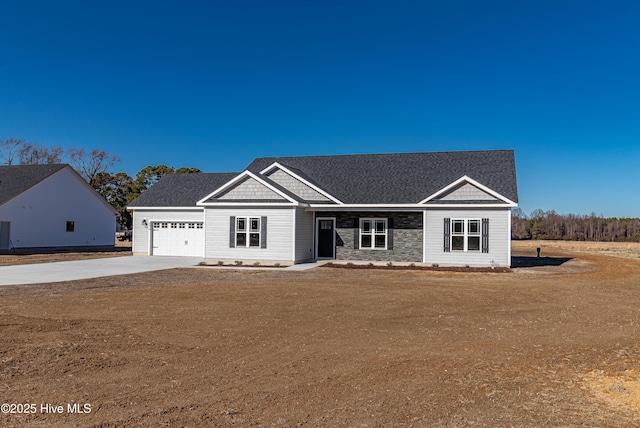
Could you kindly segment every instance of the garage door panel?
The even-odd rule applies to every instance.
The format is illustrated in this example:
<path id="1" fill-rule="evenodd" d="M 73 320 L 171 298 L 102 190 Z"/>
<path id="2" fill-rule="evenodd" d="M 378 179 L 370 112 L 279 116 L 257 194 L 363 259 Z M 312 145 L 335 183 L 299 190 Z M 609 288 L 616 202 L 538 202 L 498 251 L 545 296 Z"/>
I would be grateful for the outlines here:
<path id="1" fill-rule="evenodd" d="M 172 222 L 153 222 L 152 249 L 152 255 L 181 256 L 203 256 L 204 244 L 204 234 L 203 223 L 199 222 Z"/>

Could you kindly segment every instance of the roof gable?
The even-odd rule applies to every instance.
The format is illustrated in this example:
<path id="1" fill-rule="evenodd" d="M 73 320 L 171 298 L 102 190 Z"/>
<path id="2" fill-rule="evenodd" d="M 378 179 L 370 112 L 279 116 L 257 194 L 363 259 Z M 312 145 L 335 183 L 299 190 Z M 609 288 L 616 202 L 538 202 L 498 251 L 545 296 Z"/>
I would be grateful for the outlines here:
<path id="1" fill-rule="evenodd" d="M 422 204 L 458 204 L 483 203 L 492 204 L 505 203 L 511 205 L 515 205 L 515 203 L 473 179 L 466 176 L 464 176 L 452 183 L 420 202 Z"/>
<path id="2" fill-rule="evenodd" d="M 246 204 L 294 203 L 298 203 L 294 195 L 276 183 L 265 177 L 258 176 L 249 171 L 245 171 L 197 202 L 198 205 L 221 204 L 227 203 L 234 204 L 239 203 Z"/>
<path id="3" fill-rule="evenodd" d="M 66 167 L 66 164 L 54 164 L 50 165 L 14 165 L 0 166 L 0 205 L 4 204 L 15 197 L 21 194 L 50 176 Z"/>
<path id="4" fill-rule="evenodd" d="M 465 183 L 458 186 L 454 189 L 436 199 L 446 201 L 462 201 L 460 200 L 479 201 L 494 200 L 498 199 L 494 196 L 469 183 Z"/>
<path id="5" fill-rule="evenodd" d="M 0 206 L 23 194 L 39 184 L 44 182 L 54 175 L 58 176 L 63 173 L 67 173 L 71 176 L 86 189 L 88 195 L 98 200 L 106 207 L 115 214 L 117 213 L 114 207 L 101 195 L 84 180 L 72 167 L 67 164 L 46 164 L 42 165 L 20 165 L 0 166 Z M 54 191 L 67 191 L 70 190 L 58 185 Z M 74 191 L 77 197 L 77 188 Z"/>
<path id="6" fill-rule="evenodd" d="M 299 171 L 294 169 L 290 169 L 281 165 L 276 162 L 261 172 L 261 174 L 289 191 L 305 202 L 316 203 L 339 203 L 341 202 L 328 194 L 318 187 Z"/>

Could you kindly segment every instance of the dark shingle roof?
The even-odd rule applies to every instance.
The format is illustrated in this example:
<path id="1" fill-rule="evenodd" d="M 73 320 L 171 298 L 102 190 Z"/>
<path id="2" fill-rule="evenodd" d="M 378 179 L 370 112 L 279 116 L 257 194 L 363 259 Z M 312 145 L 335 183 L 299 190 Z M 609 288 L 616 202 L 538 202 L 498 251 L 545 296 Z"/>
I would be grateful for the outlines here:
<path id="1" fill-rule="evenodd" d="M 355 204 L 394 204 L 417 203 L 466 175 L 511 200 L 517 203 L 518 199 L 514 150 L 490 150 L 484 151 L 434 152 L 384 154 L 257 158 L 246 168 L 256 174 L 276 161 L 289 168 L 301 171 L 321 188 L 344 203 Z"/>
<path id="2" fill-rule="evenodd" d="M 246 169 L 256 174 L 272 164 L 278 162 L 303 178 L 347 204 L 416 204 L 466 175 L 516 203 L 518 199 L 514 150 L 492 150 L 487 151 L 435 152 L 384 154 L 257 158 Z M 240 173 L 196 173 L 192 174 L 172 174 L 164 177 L 128 206 L 133 207 L 195 207 L 197 202 L 236 177 Z M 263 175 L 262 179 L 295 199 L 300 199 Z"/>
<path id="3" fill-rule="evenodd" d="M 239 173 L 182 173 L 180 174 L 170 174 L 163 177 L 128 206 L 132 207 L 195 207 L 197 202 L 228 182 L 237 176 Z"/>
<path id="4" fill-rule="evenodd" d="M 0 206 L 42 181 L 48 177 L 66 167 L 68 165 L 62 164 L 54 164 L 50 165 L 12 165 L 0 166 Z"/>

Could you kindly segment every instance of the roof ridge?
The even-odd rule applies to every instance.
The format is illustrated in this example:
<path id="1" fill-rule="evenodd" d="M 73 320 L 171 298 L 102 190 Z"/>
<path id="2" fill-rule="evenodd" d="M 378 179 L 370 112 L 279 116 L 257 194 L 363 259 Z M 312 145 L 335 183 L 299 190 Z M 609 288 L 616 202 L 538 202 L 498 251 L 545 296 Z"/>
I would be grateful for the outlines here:
<path id="1" fill-rule="evenodd" d="M 278 156 L 258 157 L 253 160 L 264 159 L 264 160 L 275 159 L 322 158 L 348 157 L 353 156 L 373 156 L 377 157 L 399 155 L 412 155 L 427 154 L 431 155 L 444 154 L 480 153 L 512 152 L 514 152 L 514 149 L 486 149 L 484 150 L 461 150 L 439 151 L 432 152 L 428 151 L 402 152 L 374 153 L 355 153 L 323 155 Z"/>

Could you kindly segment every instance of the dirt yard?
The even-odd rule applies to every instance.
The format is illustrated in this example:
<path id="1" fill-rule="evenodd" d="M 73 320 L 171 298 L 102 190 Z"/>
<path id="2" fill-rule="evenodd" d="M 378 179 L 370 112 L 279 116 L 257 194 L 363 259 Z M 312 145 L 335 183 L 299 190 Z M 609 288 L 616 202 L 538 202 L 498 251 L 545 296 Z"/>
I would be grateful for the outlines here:
<path id="1" fill-rule="evenodd" d="M 73 252 L 57 251 L 45 252 L 29 254 L 4 254 L 0 255 L 0 266 L 32 264 L 91 259 L 124 256 L 131 256 L 131 243 L 117 241 L 113 250 L 104 252 L 96 251 Z"/>
<path id="2" fill-rule="evenodd" d="M 590 252 L 608 250 L 543 246 L 541 261 L 535 257 L 536 242 L 514 243 L 514 253 L 522 266 L 509 273 L 467 273 L 397 270 L 354 270 L 323 267 L 304 272 L 202 269 L 186 269 L 66 283 L 0 288 L 0 402 L 21 413 L 0 413 L 0 426 L 119 426 L 431 426 L 640 426 L 640 258 L 631 252 L 614 256 Z"/>

